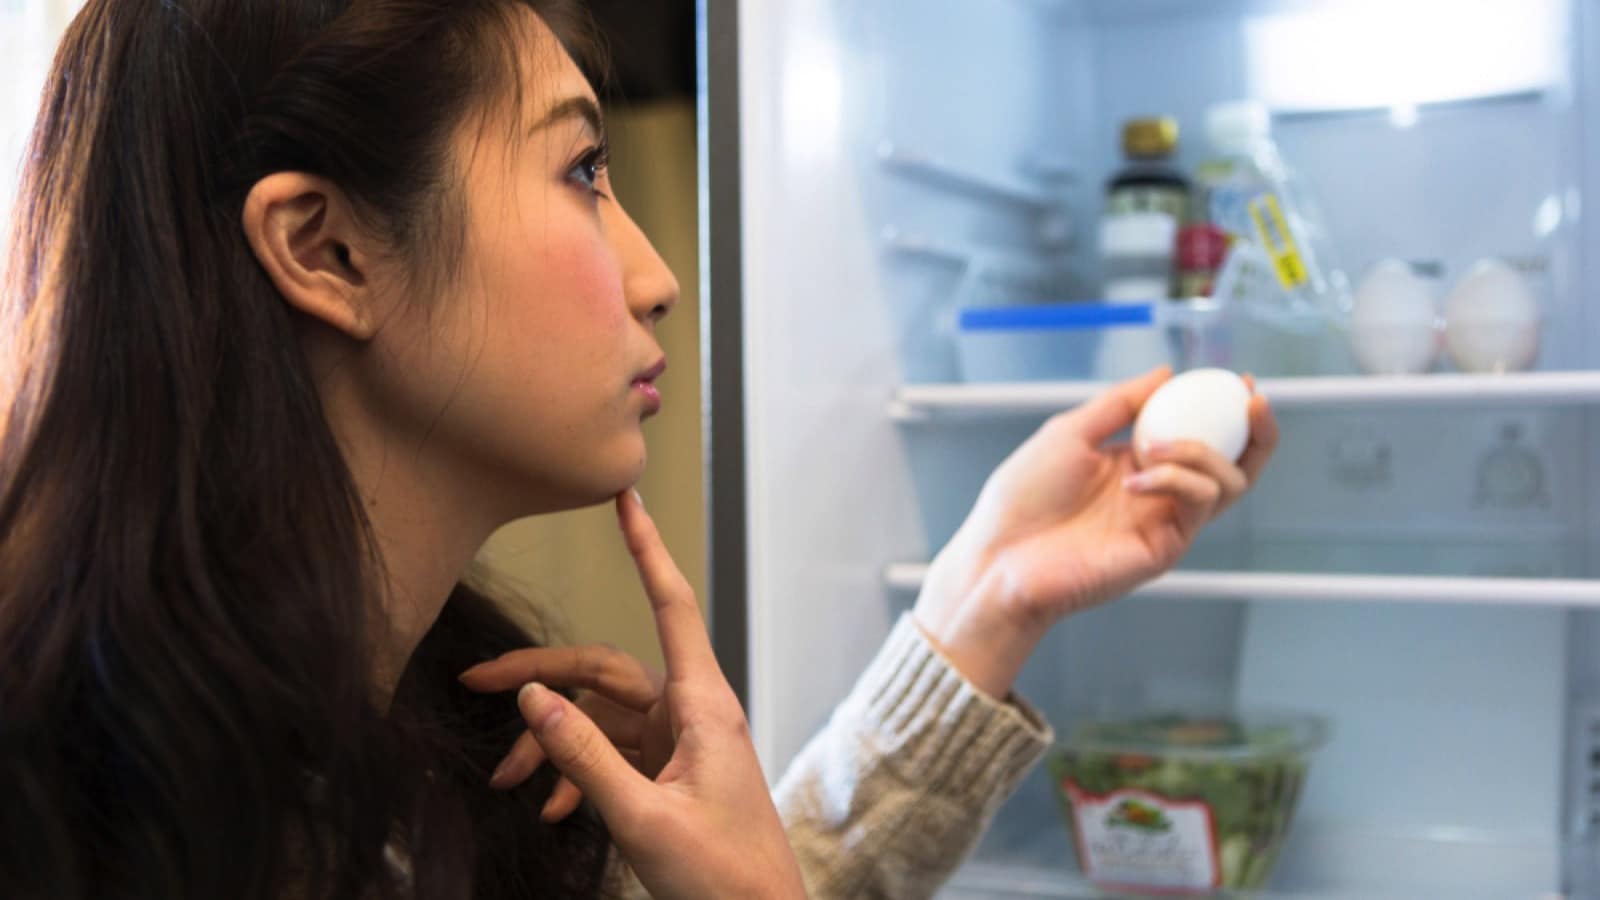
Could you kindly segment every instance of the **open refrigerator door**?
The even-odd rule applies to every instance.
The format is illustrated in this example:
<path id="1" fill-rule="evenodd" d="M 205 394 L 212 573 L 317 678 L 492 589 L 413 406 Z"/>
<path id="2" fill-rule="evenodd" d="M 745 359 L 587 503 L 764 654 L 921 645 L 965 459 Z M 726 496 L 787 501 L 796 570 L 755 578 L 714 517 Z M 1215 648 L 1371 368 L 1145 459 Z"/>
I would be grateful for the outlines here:
<path id="1" fill-rule="evenodd" d="M 1009 802 L 950 896 L 1101 896 L 1081 814 L 1108 796 L 1062 774 L 1075 734 L 1150 711 L 1210 719 L 1255 711 L 1304 713 L 1327 725 L 1283 832 L 1233 853 L 1232 870 L 1275 856 L 1264 897 L 1600 897 L 1596 868 L 1600 591 L 1593 551 L 1600 536 L 1600 320 L 1587 287 L 1600 229 L 1581 208 L 1600 188 L 1600 11 L 1585 2 L 1303 0 L 882 0 L 742 4 L 730 68 L 738 83 L 737 168 L 707 175 L 738 191 L 739 276 L 712 284 L 713 307 L 739 295 L 739 411 L 711 421 L 712 436 L 738 431 L 745 515 L 713 531 L 714 552 L 741 552 L 747 576 L 713 596 L 746 597 L 750 710 L 767 770 L 776 774 L 823 721 L 915 596 L 927 562 L 957 528 L 990 470 L 1049 415 L 1083 402 L 1134 360 L 1253 369 L 1284 423 L 1285 443 L 1253 498 L 1213 526 L 1181 567 L 1128 599 L 1064 622 L 1031 662 L 1019 689 L 1054 722 L 1064 746 Z M 1215 312 L 1173 285 L 1183 283 L 1179 242 L 1167 281 L 1122 268 L 1157 229 L 1130 226 L 1108 243 L 1106 216 L 1160 210 L 1159 199 L 1108 200 L 1108 187 L 1169 184 L 1144 172 L 1124 180 L 1125 122 L 1170 118 L 1179 134 L 1163 164 L 1216 194 L 1216 108 L 1246 98 L 1266 110 L 1274 149 L 1321 202 L 1257 205 L 1258 238 L 1232 236 L 1231 251 L 1253 252 L 1273 303 L 1297 280 L 1285 250 L 1327 245 L 1344 285 L 1318 294 L 1319 326 L 1295 331 Z M 1181 823 L 1184 806 L 1239 774 L 1221 763 L 1194 786 L 1187 762 L 1172 769 L 1171 810 L 1106 805 L 1104 822 Z M 1210 799 L 1221 866 L 1235 812 Z M 1228 895 L 1205 874 L 1186 893 Z M 1232 279 L 1207 300 L 1226 309 Z"/>

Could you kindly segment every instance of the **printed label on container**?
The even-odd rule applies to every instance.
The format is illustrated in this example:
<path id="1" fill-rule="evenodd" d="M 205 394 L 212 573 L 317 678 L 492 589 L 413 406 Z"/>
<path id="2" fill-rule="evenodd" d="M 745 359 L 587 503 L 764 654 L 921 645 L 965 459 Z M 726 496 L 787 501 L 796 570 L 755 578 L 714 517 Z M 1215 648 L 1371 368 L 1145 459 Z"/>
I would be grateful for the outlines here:
<path id="1" fill-rule="evenodd" d="M 1249 203 L 1249 211 L 1261 244 L 1271 256 L 1282 287 L 1286 290 L 1292 290 L 1307 283 L 1309 276 L 1293 233 L 1289 227 L 1277 196 L 1267 192 Z"/>
<path id="2" fill-rule="evenodd" d="M 1124 790 L 1102 796 L 1090 794 L 1069 780 L 1064 786 L 1070 798 L 1075 821 L 1075 837 L 1086 876 L 1105 886 L 1150 889 L 1174 893 L 1203 893 L 1222 886 L 1213 813 L 1204 802 L 1176 802 L 1141 790 Z"/>

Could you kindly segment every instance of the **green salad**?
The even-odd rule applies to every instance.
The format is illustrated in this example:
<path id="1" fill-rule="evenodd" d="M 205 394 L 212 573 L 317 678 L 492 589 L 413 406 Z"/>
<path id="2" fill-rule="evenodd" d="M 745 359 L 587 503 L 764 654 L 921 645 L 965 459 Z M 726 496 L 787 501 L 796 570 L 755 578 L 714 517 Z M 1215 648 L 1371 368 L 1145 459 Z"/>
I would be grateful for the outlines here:
<path id="1" fill-rule="evenodd" d="M 1202 892 L 1213 889 L 1256 889 L 1264 886 L 1281 850 L 1307 773 L 1309 753 L 1324 740 L 1325 726 L 1319 719 L 1297 717 L 1247 718 L 1164 715 L 1133 719 L 1087 723 L 1073 730 L 1051 762 L 1054 780 L 1083 870 L 1093 879 L 1115 883 L 1119 889 Z"/>

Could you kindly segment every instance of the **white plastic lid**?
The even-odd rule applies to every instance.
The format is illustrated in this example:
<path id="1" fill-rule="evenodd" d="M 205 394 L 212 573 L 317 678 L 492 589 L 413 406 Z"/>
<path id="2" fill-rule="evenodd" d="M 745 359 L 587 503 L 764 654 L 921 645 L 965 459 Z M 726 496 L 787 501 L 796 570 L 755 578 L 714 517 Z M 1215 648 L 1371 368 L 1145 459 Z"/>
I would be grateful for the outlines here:
<path id="1" fill-rule="evenodd" d="M 1175 714 L 1153 713 L 1079 722 L 1058 745 L 1069 754 L 1137 754 L 1169 759 L 1239 761 L 1306 756 L 1326 744 L 1330 728 L 1326 719 L 1311 714 L 1276 713 L 1257 714 L 1207 713 Z"/>
<path id="2" fill-rule="evenodd" d="M 1102 219 L 1100 233 L 1100 250 L 1102 257 L 1169 257 L 1174 255 L 1178 224 L 1174 216 L 1159 212 L 1140 212 L 1111 215 Z"/>
<path id="3" fill-rule="evenodd" d="M 1215 149 L 1223 155 L 1245 155 L 1253 145 L 1271 134 L 1271 114 L 1267 107 L 1259 101 L 1246 99 L 1213 105 L 1206 112 L 1206 128 L 1208 137 Z"/>

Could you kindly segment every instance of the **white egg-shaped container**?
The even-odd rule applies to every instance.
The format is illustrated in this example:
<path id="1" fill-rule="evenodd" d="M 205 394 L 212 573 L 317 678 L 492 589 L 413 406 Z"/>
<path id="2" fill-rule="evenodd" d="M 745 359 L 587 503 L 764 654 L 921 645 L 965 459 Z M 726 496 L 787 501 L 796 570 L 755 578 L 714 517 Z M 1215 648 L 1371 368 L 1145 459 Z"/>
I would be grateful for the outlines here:
<path id="1" fill-rule="evenodd" d="M 1440 350 L 1441 336 L 1435 300 L 1427 282 L 1415 274 L 1410 266 L 1398 260 L 1386 260 L 1374 267 L 1359 285 L 1352 305 L 1349 333 L 1352 353 L 1363 370 L 1374 375 L 1405 375 L 1426 373 L 1433 367 Z"/>
<path id="2" fill-rule="evenodd" d="M 1501 373 L 1523 371 L 1531 368 L 1537 360 L 1540 348 L 1542 317 L 1538 301 L 1525 279 L 1503 261 L 1490 259 L 1475 264 L 1451 292 L 1446 304 L 1446 342 L 1451 358 L 1462 371 L 1474 373 Z"/>

